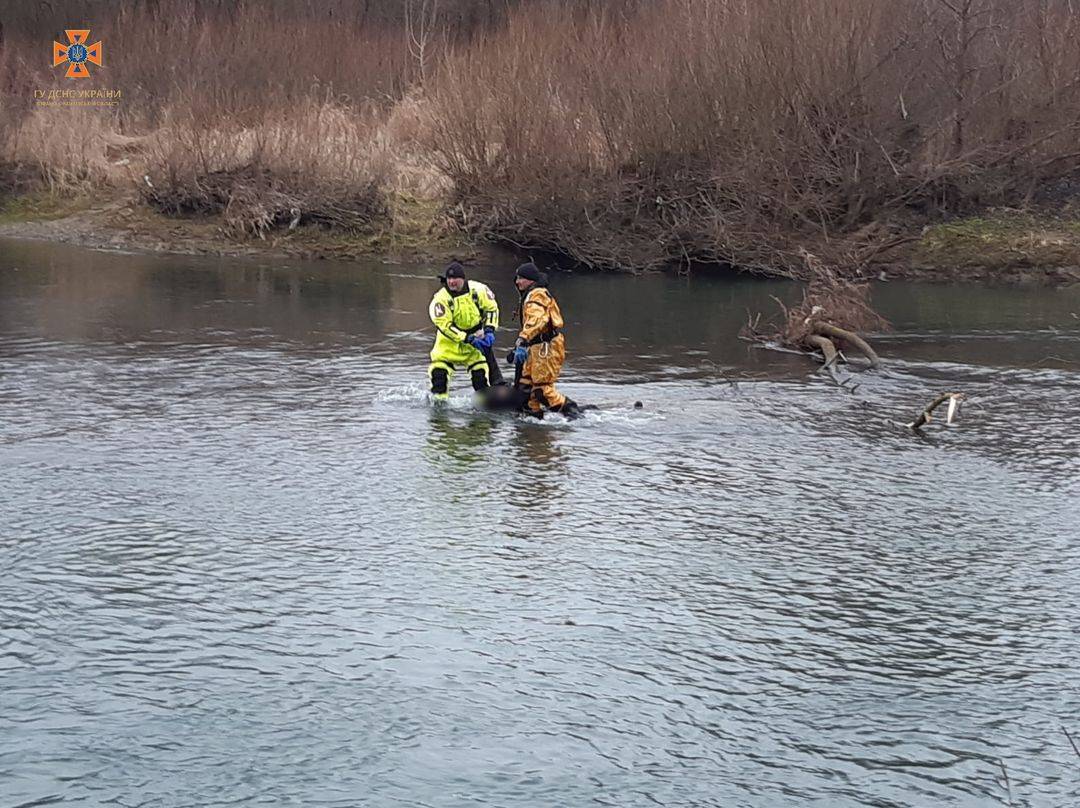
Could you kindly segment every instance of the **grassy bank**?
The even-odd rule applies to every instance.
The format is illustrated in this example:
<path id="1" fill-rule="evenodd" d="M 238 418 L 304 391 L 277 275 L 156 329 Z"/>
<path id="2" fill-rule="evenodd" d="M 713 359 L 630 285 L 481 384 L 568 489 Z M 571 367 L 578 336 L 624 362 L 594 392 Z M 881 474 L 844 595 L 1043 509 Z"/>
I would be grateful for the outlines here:
<path id="1" fill-rule="evenodd" d="M 929 227 L 920 242 L 914 258 L 915 263 L 930 266 L 1005 268 L 1017 266 L 1028 267 L 1080 267 L 1080 217 L 1073 215 L 1041 215 L 1019 211 L 990 211 L 983 215 Z"/>
<path id="2" fill-rule="evenodd" d="M 86 196 L 66 197 L 39 191 L 30 191 L 14 195 L 0 196 L 0 224 L 12 225 L 60 220 L 85 212 L 93 208 L 93 198 Z"/>
<path id="3" fill-rule="evenodd" d="M 239 3 L 127 0 L 90 35 L 107 43 L 106 60 L 86 86 L 123 90 L 117 107 L 65 109 L 35 106 L 34 91 L 69 88 L 72 80 L 42 66 L 41 40 L 62 37 L 77 5 L 63 1 L 4 16 L 0 63 L 0 186 L 29 211 L 44 192 L 58 202 L 107 209 L 94 215 L 102 228 L 181 233 L 174 238 L 239 250 L 277 249 L 328 255 L 450 253 L 490 240 L 549 252 L 596 269 L 644 269 L 706 262 L 792 276 L 805 272 L 804 249 L 843 272 L 868 274 L 880 266 L 946 273 L 1006 266 L 1075 266 L 1068 209 L 1080 160 L 1074 145 L 1080 126 L 1079 10 L 1066 0 L 679 0 L 588 2 L 524 0 L 495 5 L 477 0 L 356 3 L 273 0 Z"/>
<path id="4" fill-rule="evenodd" d="M 392 262 L 416 263 L 421 262 L 444 263 L 452 259 L 467 259 L 477 255 L 483 247 L 448 225 L 440 204 L 406 195 L 391 197 L 392 219 L 359 229 L 339 229 L 308 225 L 269 234 L 260 239 L 230 232 L 219 216 L 169 216 L 156 211 L 133 198 L 89 196 L 62 197 L 39 192 L 10 197 L 0 204 L 0 236 L 24 237 L 78 244 L 96 248 L 154 251 L 187 254 L 250 255 L 278 255 L 317 259 L 377 259 Z"/>
<path id="5" fill-rule="evenodd" d="M 445 261 L 479 256 L 486 242 L 457 228 L 440 199 L 421 199 L 404 193 L 388 199 L 391 218 L 381 226 L 351 231 L 307 225 L 259 239 L 228 234 L 219 218 L 200 216 L 178 218 L 162 214 L 134 200 L 96 198 L 88 196 L 63 197 L 37 192 L 8 198 L 0 207 L 0 235 L 19 236 L 83 244 L 91 247 L 199 254 L 244 255 L 270 254 L 319 259 L 373 259 L 408 263 Z M 991 210 L 982 215 L 929 226 L 905 244 L 863 268 L 862 277 L 947 282 L 962 280 L 1001 283 L 1080 283 L 1080 215 Z"/>

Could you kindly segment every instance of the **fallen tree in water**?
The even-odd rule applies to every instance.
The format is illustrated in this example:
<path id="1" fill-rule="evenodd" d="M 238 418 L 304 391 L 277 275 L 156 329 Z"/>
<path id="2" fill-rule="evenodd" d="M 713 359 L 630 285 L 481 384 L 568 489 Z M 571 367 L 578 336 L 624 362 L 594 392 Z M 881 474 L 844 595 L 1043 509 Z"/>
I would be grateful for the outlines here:
<path id="1" fill-rule="evenodd" d="M 820 356 L 824 368 L 840 384 L 835 368 L 838 362 L 847 359 L 843 351 L 860 353 L 873 369 L 880 365 L 880 358 L 860 332 L 889 330 L 890 324 L 871 307 L 869 285 L 842 278 L 837 272 L 827 268 L 813 255 L 803 250 L 801 254 L 806 266 L 806 274 L 810 279 L 802 301 L 791 309 L 778 300 L 783 319 L 780 323 L 769 322 L 763 328 L 760 314 L 750 320 L 739 335 L 745 339 L 767 345 L 776 345 Z"/>
<path id="2" fill-rule="evenodd" d="M 927 424 L 931 422 L 933 411 L 945 402 L 949 404 L 946 417 L 946 424 L 951 425 L 957 418 L 962 403 L 967 397 L 964 393 L 948 392 L 939 395 L 921 411 L 913 422 L 907 425 L 910 429 L 917 431 Z"/>

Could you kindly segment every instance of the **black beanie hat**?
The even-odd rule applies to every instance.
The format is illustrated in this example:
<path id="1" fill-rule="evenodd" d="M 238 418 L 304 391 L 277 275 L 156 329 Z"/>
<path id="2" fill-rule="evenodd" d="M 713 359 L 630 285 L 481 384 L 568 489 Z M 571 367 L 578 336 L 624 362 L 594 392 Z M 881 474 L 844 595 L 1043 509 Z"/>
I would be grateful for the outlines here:
<path id="1" fill-rule="evenodd" d="M 519 266 L 516 271 L 516 277 L 525 279 L 540 283 L 544 277 L 534 263 L 528 262 Z"/>
<path id="2" fill-rule="evenodd" d="M 464 279 L 466 277 L 464 268 L 460 262 L 453 261 L 445 268 L 444 273 L 439 279 L 445 280 L 452 278 L 460 278 Z"/>

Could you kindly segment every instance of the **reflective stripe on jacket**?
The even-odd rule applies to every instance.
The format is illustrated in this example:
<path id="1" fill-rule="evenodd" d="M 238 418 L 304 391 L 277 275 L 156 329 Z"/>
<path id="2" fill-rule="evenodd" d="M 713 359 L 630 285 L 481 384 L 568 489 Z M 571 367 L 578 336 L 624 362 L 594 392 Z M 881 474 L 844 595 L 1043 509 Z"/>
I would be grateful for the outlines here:
<path id="1" fill-rule="evenodd" d="M 441 334 L 455 342 L 463 342 L 467 335 L 485 327 L 497 328 L 499 323 L 499 311 L 495 296 L 491 289 L 482 283 L 470 280 L 460 294 L 452 294 L 445 285 L 434 295 L 429 306 L 429 316 L 433 323 Z"/>

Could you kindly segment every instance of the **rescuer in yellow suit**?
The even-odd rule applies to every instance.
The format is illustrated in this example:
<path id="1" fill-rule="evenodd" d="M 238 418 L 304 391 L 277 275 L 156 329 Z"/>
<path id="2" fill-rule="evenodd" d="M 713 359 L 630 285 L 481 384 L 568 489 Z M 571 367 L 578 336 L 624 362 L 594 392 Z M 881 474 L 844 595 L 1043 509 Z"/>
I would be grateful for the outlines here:
<path id="1" fill-rule="evenodd" d="M 448 399 L 449 382 L 456 366 L 461 365 L 469 371 L 473 389 L 482 394 L 492 381 L 489 375 L 489 359 L 499 321 L 499 310 L 493 291 L 483 283 L 467 280 L 462 265 L 455 261 L 448 266 L 440 278 L 442 285 L 429 304 L 429 315 L 436 328 L 435 342 L 430 354 L 429 374 L 432 393 L 436 399 Z"/>
<path id="2" fill-rule="evenodd" d="M 564 321 L 557 303 L 547 288 L 547 278 L 532 262 L 517 267 L 515 284 L 521 296 L 520 316 L 522 325 L 512 355 L 513 361 L 520 369 L 517 386 L 529 394 L 525 410 L 534 415 L 542 415 L 545 408 L 572 418 L 580 415 L 581 411 L 578 405 L 558 391 L 555 385 L 565 359 L 565 339 L 562 333 Z"/>

